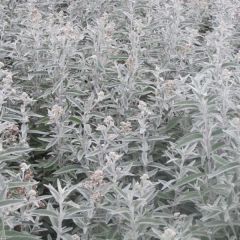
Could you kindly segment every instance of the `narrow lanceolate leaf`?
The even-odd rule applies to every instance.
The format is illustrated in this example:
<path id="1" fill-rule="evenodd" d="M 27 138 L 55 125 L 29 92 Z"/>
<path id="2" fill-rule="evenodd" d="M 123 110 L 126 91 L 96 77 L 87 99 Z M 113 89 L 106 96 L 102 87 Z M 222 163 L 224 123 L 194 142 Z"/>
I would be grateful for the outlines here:
<path id="1" fill-rule="evenodd" d="M 31 148 L 17 147 L 12 147 L 10 148 L 9 148 L 5 151 L 1 152 L 0 157 L 3 157 L 11 155 L 16 155 L 28 153 L 33 150 L 35 149 Z"/>
<path id="2" fill-rule="evenodd" d="M 195 191 L 189 191 L 191 192 L 181 193 L 181 194 L 178 199 L 178 202 L 190 201 L 199 199 L 200 197 L 199 192 Z"/>
<path id="3" fill-rule="evenodd" d="M 60 196 L 58 192 L 53 186 L 49 184 L 50 185 L 45 185 L 50 191 L 52 195 L 55 199 L 57 202 L 60 198 Z"/>
<path id="4" fill-rule="evenodd" d="M 182 147 L 189 144 L 198 142 L 199 141 L 202 139 L 202 134 L 197 132 L 193 132 L 195 133 L 191 133 L 184 136 L 177 141 L 177 147 Z"/>
<path id="5" fill-rule="evenodd" d="M 29 233 L 15 231 L 9 230 L 0 230 L 0 239 L 5 240 L 38 240 L 42 238 L 37 236 L 36 236 L 28 234 Z"/>
<path id="6" fill-rule="evenodd" d="M 144 217 L 140 219 L 136 222 L 141 226 L 147 226 L 145 225 L 150 226 L 159 225 L 164 224 L 164 220 L 159 218 L 160 219 L 155 219 L 151 217 Z"/>
<path id="7" fill-rule="evenodd" d="M 32 210 L 32 214 L 35 216 L 44 216 L 53 217 L 57 217 L 56 211 L 55 213 L 53 210 L 43 209 L 38 209 L 33 211 Z"/>
<path id="8" fill-rule="evenodd" d="M 120 188 L 116 186 L 115 188 L 114 186 L 114 190 L 116 190 L 116 191 L 122 198 L 127 199 L 127 196 L 125 192 L 120 189 Z"/>
<path id="9" fill-rule="evenodd" d="M 215 162 L 221 165 L 227 164 L 228 162 L 229 161 L 220 156 L 216 154 L 213 154 L 212 157 Z"/>
<path id="10" fill-rule="evenodd" d="M 212 149 L 213 152 L 217 151 L 217 150 L 222 148 L 226 145 L 225 144 L 224 142 L 220 142 L 213 144 Z"/>
<path id="11" fill-rule="evenodd" d="M 157 162 L 152 162 L 147 165 L 150 167 L 151 167 L 159 169 L 161 171 L 171 171 L 171 168 L 167 166 Z"/>
<path id="12" fill-rule="evenodd" d="M 172 187 L 176 188 L 192 182 L 196 180 L 197 180 L 201 179 L 199 178 L 205 175 L 204 173 L 196 173 L 198 174 L 193 174 L 189 176 L 183 178 L 177 181 L 177 183 Z"/>
<path id="13" fill-rule="evenodd" d="M 222 166 L 216 171 L 208 175 L 209 180 L 210 179 L 220 175 L 224 173 L 226 173 L 239 167 L 240 166 L 240 162 L 232 162 L 227 164 L 226 164 Z"/>
<path id="14" fill-rule="evenodd" d="M 198 103 L 194 101 L 183 101 L 181 102 L 180 102 L 176 104 L 175 103 L 175 107 L 178 109 L 176 110 L 197 110 L 198 108 Z"/>
<path id="15" fill-rule="evenodd" d="M 81 119 L 77 116 L 72 116 L 68 119 L 71 121 L 75 123 L 80 124 L 82 123 Z"/>
<path id="16" fill-rule="evenodd" d="M 18 199 L 14 199 L 10 200 L 11 199 L 7 200 L 0 201 L 0 209 L 11 206 L 15 205 L 16 206 L 20 204 L 20 205 L 24 203 L 26 201 Z"/>
<path id="17" fill-rule="evenodd" d="M 172 119 L 167 123 L 166 130 L 168 131 L 172 129 L 177 126 L 177 125 L 181 119 L 181 117 L 177 117 Z"/>
<path id="18" fill-rule="evenodd" d="M 65 166 L 58 170 L 53 173 L 56 175 L 58 175 L 67 173 L 79 170 L 79 166 L 75 165 L 69 165 Z"/>
<path id="19" fill-rule="evenodd" d="M 9 182 L 8 184 L 8 188 L 11 189 L 12 188 L 23 187 L 27 187 L 32 186 L 38 184 L 38 182 Z"/>
<path id="20" fill-rule="evenodd" d="M 152 136 L 148 138 L 148 141 L 154 141 L 165 140 L 169 138 L 166 136 Z"/>

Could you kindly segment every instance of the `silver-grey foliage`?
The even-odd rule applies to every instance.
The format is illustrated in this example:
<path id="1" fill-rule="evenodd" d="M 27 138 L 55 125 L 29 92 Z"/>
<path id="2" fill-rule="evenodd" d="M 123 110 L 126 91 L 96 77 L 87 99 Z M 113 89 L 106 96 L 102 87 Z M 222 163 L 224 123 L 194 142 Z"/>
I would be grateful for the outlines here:
<path id="1" fill-rule="evenodd" d="M 240 2 L 236 0 L 53 0 L 1 0 L 0 5 L 0 172 L 0 239 L 19 240 L 37 239 L 52 240 L 93 240 L 108 239 L 121 240 L 240 240 L 240 213 L 239 209 L 240 171 L 240 95 L 240 47 L 239 42 L 240 20 Z"/>

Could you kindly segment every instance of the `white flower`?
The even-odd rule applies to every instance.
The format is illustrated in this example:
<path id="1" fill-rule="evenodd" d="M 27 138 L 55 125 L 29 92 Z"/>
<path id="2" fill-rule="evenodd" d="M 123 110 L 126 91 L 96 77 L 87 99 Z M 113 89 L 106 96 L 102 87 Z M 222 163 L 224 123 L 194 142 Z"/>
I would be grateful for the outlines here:
<path id="1" fill-rule="evenodd" d="M 116 170 L 117 173 L 120 174 L 122 173 L 123 169 L 122 167 L 117 167 Z"/>
<path id="2" fill-rule="evenodd" d="M 116 134 L 109 134 L 108 137 L 109 140 L 113 140 L 117 138 L 119 136 Z"/>
<path id="3" fill-rule="evenodd" d="M 76 234 L 75 234 L 71 236 L 72 238 L 72 240 L 80 240 L 80 237 Z"/>
<path id="4" fill-rule="evenodd" d="M 236 127 L 240 127 L 240 118 L 236 117 L 234 117 L 231 122 L 232 122 L 232 124 Z"/>
<path id="5" fill-rule="evenodd" d="M 102 101 L 105 97 L 105 95 L 103 91 L 101 91 L 97 93 L 98 99 L 97 97 L 97 102 L 98 102 Z"/>
<path id="6" fill-rule="evenodd" d="M 128 122 L 121 122 L 120 125 L 120 129 L 122 133 L 127 134 L 131 132 L 132 131 L 132 127 L 131 122 L 127 121 Z"/>
<path id="7" fill-rule="evenodd" d="M 103 178 L 103 171 L 99 169 L 100 170 L 96 170 L 90 177 L 91 181 L 95 183 L 97 183 L 97 185 L 101 184 L 103 180 L 104 176 Z"/>
<path id="8" fill-rule="evenodd" d="M 141 33 L 143 28 L 144 28 L 144 25 L 142 19 L 137 19 L 137 21 L 136 19 L 134 23 L 136 28 L 136 29 L 138 33 Z"/>
<path id="9" fill-rule="evenodd" d="M 111 159 L 111 160 L 115 161 L 119 160 L 122 156 L 123 155 L 118 154 L 115 152 L 109 152 L 109 156 Z"/>
<path id="10" fill-rule="evenodd" d="M 107 116 L 104 120 L 104 122 L 106 125 L 107 126 L 113 126 L 114 124 L 113 118 L 111 116 Z"/>
<path id="11" fill-rule="evenodd" d="M 23 92 L 20 97 L 20 100 L 23 101 L 24 104 L 26 105 L 32 102 L 32 100 L 26 92 Z"/>
<path id="12" fill-rule="evenodd" d="M 144 174 L 139 178 L 141 179 L 141 183 L 143 187 L 149 187 L 153 185 L 153 184 L 149 179 L 149 178 L 148 174 Z"/>
<path id="13" fill-rule="evenodd" d="M 166 96 L 170 96 L 169 97 L 173 95 L 175 91 L 175 81 L 173 80 L 166 80 L 164 83 L 164 88 Z"/>
<path id="14" fill-rule="evenodd" d="M 105 28 L 105 32 L 107 37 L 110 38 L 111 38 L 112 35 L 115 29 L 115 26 L 114 22 L 111 22 L 107 24 Z"/>
<path id="15" fill-rule="evenodd" d="M 91 200 L 95 201 L 93 202 L 97 202 L 101 201 L 101 200 L 103 196 L 100 192 L 94 192 L 91 196 Z"/>
<path id="16" fill-rule="evenodd" d="M 232 74 L 228 69 L 224 69 L 222 73 L 223 76 L 226 80 L 230 79 L 230 78 Z"/>
<path id="17" fill-rule="evenodd" d="M 35 190 L 31 189 L 28 193 L 28 196 L 31 197 L 36 197 L 37 193 Z"/>
<path id="18" fill-rule="evenodd" d="M 60 29 L 59 33 L 57 37 L 60 41 L 66 39 L 64 38 L 71 40 L 82 40 L 84 37 L 84 35 L 79 32 L 73 25 L 72 23 L 68 22 L 61 28 Z"/>
<path id="19" fill-rule="evenodd" d="M 42 15 L 37 8 L 34 8 L 31 13 L 32 22 L 35 23 L 39 23 L 42 18 Z"/>
<path id="20" fill-rule="evenodd" d="M 96 129 L 96 130 L 101 131 L 105 131 L 106 130 L 106 126 L 102 125 L 103 124 L 98 124 L 97 128 Z"/>
<path id="21" fill-rule="evenodd" d="M 147 109 L 147 104 L 145 102 L 140 100 L 138 106 L 139 110 L 144 111 Z"/>
<path id="22" fill-rule="evenodd" d="M 171 229 L 172 228 L 169 228 L 165 229 L 165 230 L 161 238 L 161 240 L 174 240 L 175 236 L 176 236 L 176 234 L 175 230 Z"/>
<path id="23" fill-rule="evenodd" d="M 12 77 L 12 73 L 5 70 L 3 71 L 2 71 L 5 75 L 5 76 L 2 81 L 4 85 L 5 88 L 10 88 L 12 83 L 13 83 Z"/>
<path id="24" fill-rule="evenodd" d="M 63 114 L 63 112 L 64 112 L 62 107 L 58 105 L 54 105 L 51 110 L 48 110 L 48 115 L 50 119 L 50 123 L 57 123 Z"/>
<path id="25" fill-rule="evenodd" d="M 148 174 L 143 174 L 140 179 L 143 181 L 145 181 L 149 179 L 149 178 Z"/>
<path id="26" fill-rule="evenodd" d="M 141 115 L 146 115 L 144 114 L 150 115 L 151 113 L 151 111 L 147 108 L 147 104 L 143 101 L 140 100 L 138 106 L 139 110 L 141 110 Z"/>
<path id="27" fill-rule="evenodd" d="M 180 212 L 175 212 L 174 214 L 174 218 L 177 218 L 181 215 Z"/>
<path id="28" fill-rule="evenodd" d="M 28 165 L 25 163 L 21 163 L 20 166 L 21 171 L 24 172 L 30 168 L 30 165 Z"/>

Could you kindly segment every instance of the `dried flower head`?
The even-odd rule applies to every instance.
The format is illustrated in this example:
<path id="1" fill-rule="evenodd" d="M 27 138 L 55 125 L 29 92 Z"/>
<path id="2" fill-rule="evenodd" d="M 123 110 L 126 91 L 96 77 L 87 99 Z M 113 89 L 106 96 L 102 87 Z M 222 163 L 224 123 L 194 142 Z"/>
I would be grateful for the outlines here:
<path id="1" fill-rule="evenodd" d="M 82 40 L 84 37 L 84 35 L 79 32 L 73 25 L 71 22 L 67 22 L 64 26 L 60 28 L 59 34 L 57 36 L 58 39 L 61 40 L 67 39 L 72 40 Z"/>
<path id="2" fill-rule="evenodd" d="M 3 83 L 3 87 L 7 89 L 10 88 L 11 88 L 11 86 L 13 82 L 12 77 L 12 73 L 8 71 L 4 70 L 5 71 L 1 71 L 5 74 L 5 76 L 2 81 Z"/>
<path id="3" fill-rule="evenodd" d="M 7 144 L 8 144 L 12 143 L 11 144 L 17 141 L 19 134 L 20 130 L 19 132 L 19 128 L 16 124 L 12 123 L 5 129 L 4 135 L 4 139 Z"/>
<path id="4" fill-rule="evenodd" d="M 112 38 L 113 33 L 115 29 L 115 26 L 114 22 L 109 22 L 105 27 L 105 32 L 107 40 L 111 40 Z"/>
<path id="5" fill-rule="evenodd" d="M 85 181 L 82 183 L 82 187 L 83 187 L 89 190 L 90 191 L 92 191 L 97 187 L 103 184 L 103 177 L 104 179 L 103 171 L 99 169 L 100 170 L 96 170 L 93 174 L 90 175 L 89 179 Z"/>
<path id="6" fill-rule="evenodd" d="M 166 80 L 164 83 L 164 88 L 166 96 L 172 96 L 174 94 L 176 86 L 175 85 L 175 81 L 173 80 Z"/>
<path id="7" fill-rule="evenodd" d="M 131 132 L 132 132 L 132 127 L 131 122 L 127 121 L 128 122 L 121 122 L 120 125 L 120 129 L 121 133 L 126 134 L 127 134 Z"/>
<path id="8" fill-rule="evenodd" d="M 103 196 L 100 192 L 95 192 L 91 195 L 91 199 L 95 202 L 100 202 L 102 200 Z"/>
<path id="9" fill-rule="evenodd" d="M 103 175 L 103 171 L 101 170 L 96 170 L 90 177 L 90 179 L 93 183 L 97 185 L 97 186 L 101 184 L 103 181 L 104 176 Z"/>
<path id="10" fill-rule="evenodd" d="M 40 12 L 37 8 L 34 8 L 31 13 L 31 19 L 34 24 L 35 22 L 35 24 L 40 22 L 42 18 L 42 14 Z"/>

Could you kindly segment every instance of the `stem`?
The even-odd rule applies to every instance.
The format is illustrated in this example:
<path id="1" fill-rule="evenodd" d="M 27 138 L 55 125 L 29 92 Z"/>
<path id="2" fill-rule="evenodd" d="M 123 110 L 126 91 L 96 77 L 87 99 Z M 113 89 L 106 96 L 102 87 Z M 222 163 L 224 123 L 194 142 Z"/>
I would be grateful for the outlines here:
<path id="1" fill-rule="evenodd" d="M 61 240 L 62 234 L 62 229 L 63 213 L 63 202 L 61 198 L 59 201 L 59 208 L 58 223 L 57 238 L 56 240 Z"/>

